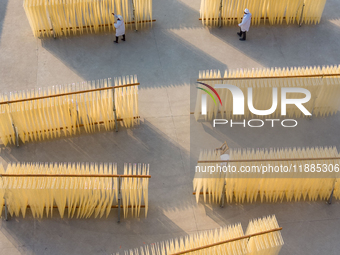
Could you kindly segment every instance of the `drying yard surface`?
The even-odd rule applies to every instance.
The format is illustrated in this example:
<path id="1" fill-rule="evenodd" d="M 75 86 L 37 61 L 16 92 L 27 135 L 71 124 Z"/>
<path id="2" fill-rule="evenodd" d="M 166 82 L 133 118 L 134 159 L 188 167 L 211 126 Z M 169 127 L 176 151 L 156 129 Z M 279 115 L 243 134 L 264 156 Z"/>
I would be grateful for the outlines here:
<path id="1" fill-rule="evenodd" d="M 136 74 L 139 82 L 139 105 L 140 125 L 129 129 L 121 128 L 118 133 L 112 131 L 92 133 L 23 144 L 18 147 L 0 145 L 0 161 L 6 166 L 8 162 L 116 162 L 121 170 L 124 163 L 150 163 L 149 201 L 148 216 L 137 218 L 129 216 L 117 224 L 117 212 L 113 209 L 107 218 L 74 219 L 62 218 L 55 212 L 52 218 L 34 219 L 28 209 L 25 218 L 15 216 L 8 221 L 0 220 L 0 254 L 110 254 L 177 237 L 240 222 L 246 227 L 250 219 L 275 214 L 280 226 L 285 244 L 281 251 L 281 255 L 293 254 L 298 255 L 339 254 L 340 201 L 336 200 L 329 206 L 326 201 L 304 202 L 260 203 L 228 204 L 222 209 L 216 204 L 196 203 L 192 182 L 195 173 L 188 167 L 198 159 L 198 149 L 190 152 L 190 121 L 194 121 L 194 116 L 189 114 L 194 110 L 194 104 L 190 104 L 190 99 L 195 99 L 195 95 L 190 95 L 190 85 L 198 78 L 199 70 L 247 68 L 340 65 L 340 1 L 328 0 L 320 24 L 316 25 L 268 25 L 252 26 L 245 42 L 239 42 L 237 34 L 238 26 L 214 27 L 204 27 L 199 19 L 199 0 L 161 0 L 153 2 L 153 19 L 158 20 L 151 26 L 136 31 L 126 30 L 126 42 L 119 41 L 118 45 L 113 44 L 114 34 L 108 33 L 40 39 L 34 37 L 22 6 L 22 0 L 1 0 L 0 8 L 0 92 L 8 92 L 41 87 Z M 340 114 L 329 118 L 302 119 L 294 131 L 277 128 L 231 130 L 227 140 L 230 148 L 248 148 L 335 146 L 340 150 Z M 215 137 L 206 140 L 205 148 L 212 149 L 220 146 L 222 141 Z M 205 128 L 199 128 L 194 132 L 203 132 Z"/>

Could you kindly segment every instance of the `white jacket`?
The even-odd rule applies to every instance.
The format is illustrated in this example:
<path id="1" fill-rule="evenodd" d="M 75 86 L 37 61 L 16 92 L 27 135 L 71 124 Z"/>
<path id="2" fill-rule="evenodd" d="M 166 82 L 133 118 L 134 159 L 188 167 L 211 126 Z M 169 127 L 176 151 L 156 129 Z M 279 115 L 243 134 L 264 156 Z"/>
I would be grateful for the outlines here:
<path id="1" fill-rule="evenodd" d="M 114 14 L 115 18 L 119 19 L 121 20 L 117 20 L 117 21 L 114 25 L 116 29 L 116 36 L 120 36 L 125 34 L 125 24 L 123 20 L 123 17 L 119 15 Z"/>
<path id="2" fill-rule="evenodd" d="M 244 14 L 243 18 L 241 23 L 237 25 L 240 27 L 242 32 L 249 31 L 249 29 L 251 21 L 251 15 L 252 17 L 251 13 L 247 13 L 249 14 Z"/>

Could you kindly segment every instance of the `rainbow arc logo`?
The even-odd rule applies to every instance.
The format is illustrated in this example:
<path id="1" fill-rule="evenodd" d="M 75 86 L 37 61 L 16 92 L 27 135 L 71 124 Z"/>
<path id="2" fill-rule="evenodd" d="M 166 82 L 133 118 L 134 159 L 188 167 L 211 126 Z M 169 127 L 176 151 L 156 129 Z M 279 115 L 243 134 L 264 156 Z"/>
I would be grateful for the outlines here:
<path id="1" fill-rule="evenodd" d="M 207 87 L 208 88 L 213 92 L 214 92 L 214 93 L 217 97 L 218 98 L 221 105 L 222 107 L 222 102 L 220 97 L 216 90 L 211 86 L 207 84 L 201 82 L 197 82 L 197 83 Z M 212 98 L 215 103 L 216 107 L 217 105 L 217 103 L 212 93 L 206 89 L 199 87 L 196 88 L 204 91 Z"/>

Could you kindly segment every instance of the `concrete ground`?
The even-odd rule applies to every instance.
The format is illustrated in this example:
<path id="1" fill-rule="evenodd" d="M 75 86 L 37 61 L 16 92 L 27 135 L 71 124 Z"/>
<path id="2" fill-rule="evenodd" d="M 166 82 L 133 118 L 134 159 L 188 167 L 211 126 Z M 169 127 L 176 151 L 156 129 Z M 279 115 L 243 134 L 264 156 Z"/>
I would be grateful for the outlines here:
<path id="1" fill-rule="evenodd" d="M 283 25 L 273 26 L 263 25 L 251 28 L 246 42 L 238 42 L 237 27 L 207 28 L 198 21 L 200 4 L 198 0 L 161 0 L 153 2 L 153 15 L 157 20 L 152 27 L 135 32 L 127 31 L 127 41 L 116 45 L 112 44 L 113 34 L 88 35 L 50 39 L 38 39 L 33 37 L 20 0 L 0 0 L 0 85 L 1 93 L 38 87 L 133 74 L 137 74 L 141 84 L 139 95 L 141 125 L 135 129 L 81 135 L 73 137 L 34 143 L 28 143 L 17 148 L 13 146 L 0 146 L 0 159 L 3 163 L 12 162 L 117 162 L 121 168 L 124 162 L 150 163 L 151 175 L 149 190 L 149 212 L 147 218 L 126 218 L 119 225 L 116 221 L 117 212 L 113 211 L 107 219 L 60 219 L 55 212 L 54 218 L 34 219 L 28 210 L 26 218 L 16 217 L 7 222 L 2 219 L 0 223 L 0 254 L 109 254 L 176 237 L 239 222 L 246 228 L 249 219 L 275 214 L 283 229 L 282 233 L 285 244 L 280 254 L 307 254 L 311 255 L 326 254 L 339 254 L 340 203 L 336 201 L 330 206 L 324 201 L 311 202 L 231 204 L 221 208 L 217 205 L 197 204 L 192 193 L 192 181 L 194 173 L 189 167 L 191 158 L 197 158 L 198 148 L 190 153 L 190 82 L 197 78 L 199 70 L 270 67 L 325 65 L 337 65 L 340 61 L 340 1 L 328 0 L 321 23 L 317 25 Z M 311 120 L 303 120 L 295 132 L 284 132 L 280 129 L 251 132 L 233 131 L 226 137 L 231 147 L 338 146 L 340 137 L 338 133 L 340 118 L 337 114 L 330 118 L 318 118 Z M 208 133 L 211 137 L 205 148 L 214 148 L 219 146 L 222 138 L 215 137 L 199 124 L 195 132 Z"/>

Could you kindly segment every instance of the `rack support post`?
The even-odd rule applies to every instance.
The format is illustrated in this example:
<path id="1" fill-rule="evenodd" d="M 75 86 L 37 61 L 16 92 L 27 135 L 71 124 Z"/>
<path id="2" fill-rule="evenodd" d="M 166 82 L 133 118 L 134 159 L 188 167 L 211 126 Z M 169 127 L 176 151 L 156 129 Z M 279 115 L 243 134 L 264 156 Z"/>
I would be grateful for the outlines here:
<path id="1" fill-rule="evenodd" d="M 302 25 L 303 15 L 305 6 L 305 2 L 302 7 L 301 18 L 300 16 L 299 27 L 303 26 Z"/>
<path id="2" fill-rule="evenodd" d="M 332 204 L 332 199 L 334 191 L 334 186 L 333 188 L 328 201 L 328 204 Z"/>
<path id="3" fill-rule="evenodd" d="M 222 0 L 220 1 L 219 12 L 219 27 L 223 26 L 222 25 L 221 22 L 222 24 L 221 19 L 222 5 Z"/>
<path id="4" fill-rule="evenodd" d="M 16 146 L 19 147 L 19 136 L 17 127 L 15 127 L 15 132 L 16 142 Z"/>
<path id="5" fill-rule="evenodd" d="M 120 219 L 121 205 L 121 177 L 119 177 L 118 180 L 118 223 L 120 223 Z"/>
<path id="6" fill-rule="evenodd" d="M 314 113 L 315 105 L 315 104 L 318 97 L 318 95 L 315 95 L 314 100 L 313 98 L 313 103 L 311 115 L 309 118 L 311 121 Z M 322 81 L 320 85 L 321 86 L 322 85 L 324 76 L 322 76 L 321 81 Z"/>
<path id="7" fill-rule="evenodd" d="M 19 146 L 19 139 L 17 129 L 14 124 L 13 118 L 10 112 L 10 106 L 9 102 L 7 102 L 8 110 L 8 114 L 9 114 L 12 125 L 12 126 L 14 133 L 14 143 L 15 143 L 18 148 Z"/>
<path id="8" fill-rule="evenodd" d="M 4 198 L 5 204 L 5 220 L 8 221 L 8 211 L 6 198 Z"/>
<path id="9" fill-rule="evenodd" d="M 226 189 L 225 188 L 226 184 L 225 180 L 224 180 L 222 192 L 221 202 L 220 207 L 223 208 L 225 204 L 225 203 L 226 191 L 225 193 Z"/>
<path id="10" fill-rule="evenodd" d="M 334 190 L 336 180 L 334 180 L 333 186 L 330 196 L 328 200 L 328 204 L 332 204 L 332 201 Z"/>
<path id="11" fill-rule="evenodd" d="M 113 109 L 114 115 L 115 127 L 115 131 L 118 132 L 118 124 L 116 111 L 115 100 L 115 88 L 113 88 Z"/>
<path id="12" fill-rule="evenodd" d="M 137 26 L 138 21 L 136 20 L 135 11 L 135 5 L 134 0 L 132 0 L 133 12 L 133 20 L 135 23 L 135 30 L 137 33 L 138 29 L 138 24 Z"/>
<path id="13" fill-rule="evenodd" d="M 47 13 L 49 13 L 47 15 L 51 24 L 52 29 L 51 30 L 53 33 L 53 38 L 56 39 L 56 34 L 53 27 L 53 22 L 50 16 L 50 14 L 47 9 Z M 48 5 L 50 3 L 48 0 Z"/>

